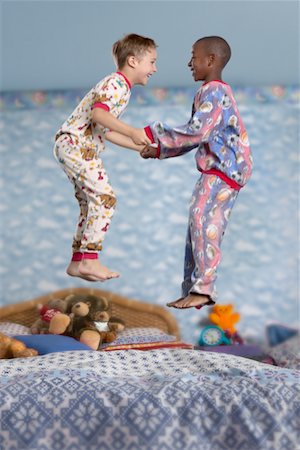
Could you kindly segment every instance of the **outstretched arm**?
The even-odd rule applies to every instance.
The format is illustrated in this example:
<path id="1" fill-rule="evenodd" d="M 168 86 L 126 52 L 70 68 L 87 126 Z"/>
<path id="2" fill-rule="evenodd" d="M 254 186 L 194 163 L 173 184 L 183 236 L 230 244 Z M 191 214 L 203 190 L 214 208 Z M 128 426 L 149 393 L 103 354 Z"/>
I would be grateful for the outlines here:
<path id="1" fill-rule="evenodd" d="M 100 108 L 95 108 L 92 112 L 92 120 L 97 123 L 108 129 L 122 134 L 131 139 L 135 144 L 139 145 L 143 144 L 145 145 L 151 142 L 150 141 L 143 129 L 135 128 L 125 123 L 119 119 L 115 117 L 108 111 L 104 109 Z"/>
<path id="2" fill-rule="evenodd" d="M 175 127 L 171 127 L 164 123 L 160 122 L 155 122 L 145 129 L 147 133 L 148 137 L 152 137 L 151 141 L 159 144 L 157 157 L 161 159 L 183 155 L 203 143 L 208 142 L 212 132 L 218 127 L 222 116 L 222 112 L 221 99 L 225 92 L 218 86 L 208 86 L 201 94 L 200 100 L 196 98 L 194 105 L 194 111 L 188 123 L 182 126 Z"/>
<path id="3" fill-rule="evenodd" d="M 112 143 L 125 148 L 140 152 L 145 148 L 145 145 L 141 145 L 135 144 L 131 138 L 120 133 L 115 131 L 107 131 L 105 135 L 105 139 Z"/>

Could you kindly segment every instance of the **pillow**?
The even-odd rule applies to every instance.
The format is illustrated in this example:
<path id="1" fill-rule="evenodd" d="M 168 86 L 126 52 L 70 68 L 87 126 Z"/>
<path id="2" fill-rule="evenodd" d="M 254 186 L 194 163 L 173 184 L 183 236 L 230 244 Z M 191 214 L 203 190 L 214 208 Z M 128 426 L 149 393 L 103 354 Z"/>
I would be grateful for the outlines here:
<path id="1" fill-rule="evenodd" d="M 6 335 L 11 337 L 16 334 L 21 335 L 26 335 L 31 334 L 30 329 L 31 328 L 16 323 L 6 322 L 0 322 L 0 332 L 1 332 Z"/>
<path id="2" fill-rule="evenodd" d="M 141 328 L 137 327 L 135 328 L 128 328 L 118 334 L 117 339 L 112 343 L 115 345 L 127 344 L 138 343 L 145 343 L 165 341 L 175 341 L 176 337 L 168 334 L 157 328 L 151 327 L 147 327 Z M 103 347 L 110 345 L 111 344 L 103 344 Z"/>
<path id="3" fill-rule="evenodd" d="M 40 355 L 44 355 L 49 353 L 79 350 L 86 350 L 93 351 L 91 348 L 84 344 L 71 337 L 59 335 L 47 334 L 41 334 L 37 335 L 16 335 L 12 337 L 21 341 L 30 348 L 36 349 Z"/>
<path id="4" fill-rule="evenodd" d="M 138 350 L 149 350 L 163 348 L 182 348 L 191 349 L 195 346 L 191 344 L 187 344 L 177 340 L 175 336 L 170 335 L 157 328 L 150 327 L 138 328 L 130 328 L 126 329 L 118 335 L 117 339 L 111 343 L 102 344 L 100 350 L 106 351 L 119 350 L 127 350 L 131 349 Z M 59 335 L 46 334 L 44 335 L 18 335 L 13 337 L 22 341 L 29 347 L 36 349 L 40 355 L 55 352 L 78 350 L 92 350 L 91 348 L 70 337 Z"/>
<path id="5" fill-rule="evenodd" d="M 292 328 L 285 325 L 277 324 L 271 324 L 266 326 L 266 334 L 268 342 L 270 346 L 274 346 L 279 344 L 298 334 L 299 334 L 299 330 L 295 329 L 297 328 Z"/>
<path id="6" fill-rule="evenodd" d="M 187 344 L 180 341 L 174 336 L 167 334 L 161 330 L 153 327 L 148 327 L 142 328 L 136 327 L 138 328 L 129 328 L 118 334 L 117 339 L 111 343 L 103 344 L 101 345 L 100 350 L 106 351 L 119 350 L 150 350 L 162 348 L 193 348 L 193 344 Z"/>

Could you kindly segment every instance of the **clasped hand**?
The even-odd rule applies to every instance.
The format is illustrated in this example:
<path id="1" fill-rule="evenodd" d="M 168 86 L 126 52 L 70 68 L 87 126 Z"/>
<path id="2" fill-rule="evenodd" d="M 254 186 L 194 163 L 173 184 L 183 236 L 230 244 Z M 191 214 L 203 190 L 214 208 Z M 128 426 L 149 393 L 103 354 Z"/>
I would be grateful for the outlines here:
<path id="1" fill-rule="evenodd" d="M 140 152 L 141 157 L 145 159 L 152 158 L 156 158 L 157 156 L 157 148 L 150 145 L 146 145 Z"/>
<path id="2" fill-rule="evenodd" d="M 144 145 L 151 144 L 151 142 L 149 138 L 147 136 L 144 130 L 145 129 L 134 128 L 130 136 L 132 140 L 136 145 Z"/>

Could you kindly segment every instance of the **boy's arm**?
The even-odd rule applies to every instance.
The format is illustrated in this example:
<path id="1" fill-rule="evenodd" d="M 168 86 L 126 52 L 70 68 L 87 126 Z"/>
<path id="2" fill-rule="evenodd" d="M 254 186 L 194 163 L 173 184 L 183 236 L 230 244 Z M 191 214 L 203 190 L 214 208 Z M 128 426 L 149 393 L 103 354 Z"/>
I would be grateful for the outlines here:
<path id="1" fill-rule="evenodd" d="M 220 123 L 222 115 L 222 107 L 221 100 L 225 91 L 217 85 L 209 86 L 201 96 L 200 101 L 188 123 L 182 126 L 173 128 L 161 122 L 155 122 L 145 128 L 145 130 L 152 143 L 156 142 L 158 146 L 156 157 L 161 159 L 183 155 L 203 143 L 208 142 L 210 136 L 214 129 L 218 127 Z M 153 157 L 153 151 L 149 154 L 146 149 L 141 155 L 144 157 Z"/>
<path id="2" fill-rule="evenodd" d="M 135 144 L 131 138 L 120 133 L 115 131 L 109 131 L 105 133 L 105 139 L 112 143 L 125 148 L 134 150 L 140 152 L 145 148 L 145 145 L 141 145 Z"/>
<path id="3" fill-rule="evenodd" d="M 145 145 L 151 143 L 144 130 L 132 127 L 119 119 L 115 117 L 108 111 L 104 109 L 100 108 L 94 108 L 92 112 L 92 120 L 105 128 L 107 128 L 112 131 L 114 131 L 131 138 L 134 143 L 138 145 L 144 144 Z"/>

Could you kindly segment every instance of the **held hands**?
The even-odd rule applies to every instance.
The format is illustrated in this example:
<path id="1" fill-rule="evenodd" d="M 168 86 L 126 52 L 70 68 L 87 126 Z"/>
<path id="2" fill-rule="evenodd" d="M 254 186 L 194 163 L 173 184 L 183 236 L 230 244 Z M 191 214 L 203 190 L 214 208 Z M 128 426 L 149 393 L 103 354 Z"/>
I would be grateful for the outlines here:
<path id="1" fill-rule="evenodd" d="M 151 142 L 149 138 L 147 136 L 144 130 L 145 129 L 142 129 L 134 128 L 130 136 L 133 142 L 138 145 L 144 145 L 151 144 Z"/>
<path id="2" fill-rule="evenodd" d="M 157 156 L 157 144 L 149 144 L 151 145 L 146 145 L 140 152 L 141 157 L 145 159 L 152 158 L 156 158 Z"/>

